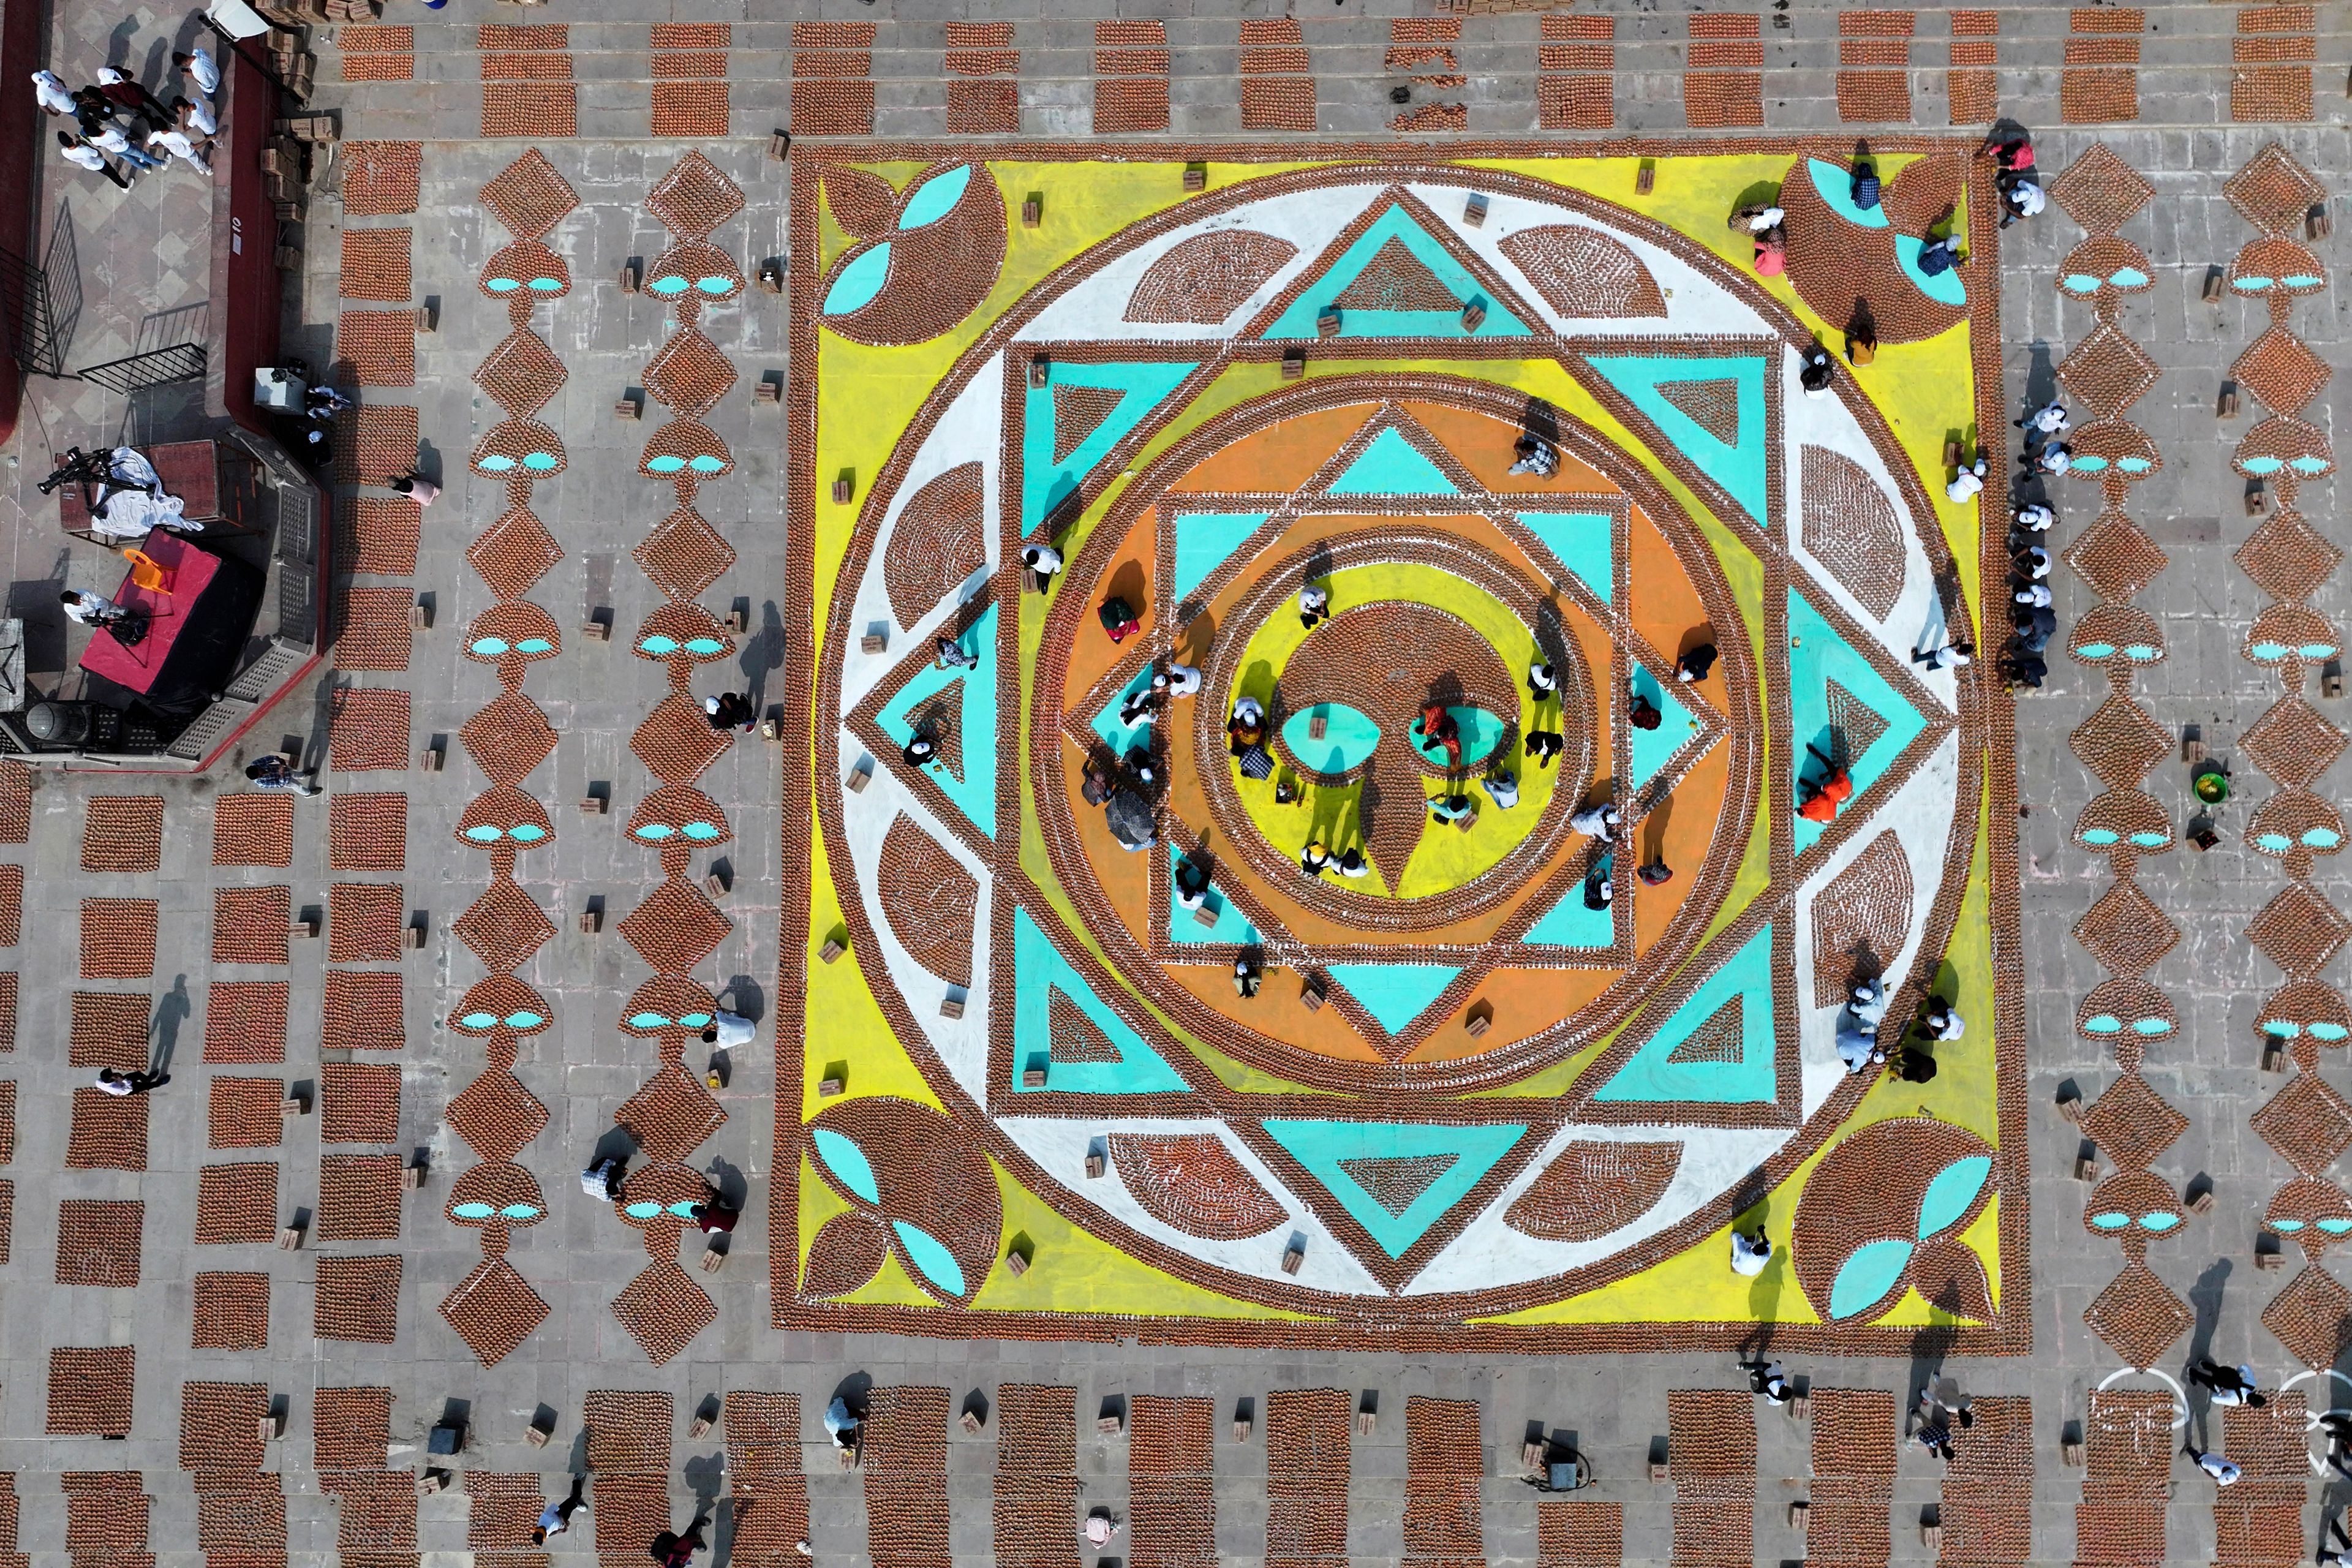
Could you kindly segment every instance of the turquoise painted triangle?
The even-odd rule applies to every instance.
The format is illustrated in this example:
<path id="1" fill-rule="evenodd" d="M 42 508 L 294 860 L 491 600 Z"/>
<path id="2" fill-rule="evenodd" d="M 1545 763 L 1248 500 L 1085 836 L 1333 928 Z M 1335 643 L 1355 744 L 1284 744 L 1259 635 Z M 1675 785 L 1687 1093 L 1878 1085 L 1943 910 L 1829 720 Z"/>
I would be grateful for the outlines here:
<path id="1" fill-rule="evenodd" d="M 1213 924 L 1202 925 L 1196 912 L 1177 904 L 1171 895 L 1169 910 L 1171 941 L 1179 944 L 1228 943 L 1247 945 L 1258 942 L 1261 937 L 1254 925 L 1213 884 L 1203 900 L 1202 911 L 1214 916 Z M 1176 864 L 1184 858 L 1171 845 L 1170 866 L 1171 879 Z"/>
<path id="2" fill-rule="evenodd" d="M 1842 731 L 1848 753 L 1845 763 L 1857 796 L 1871 788 L 1926 727 L 1926 717 L 1893 688 L 1800 593 L 1791 588 L 1788 598 L 1789 668 L 1791 713 L 1791 780 L 1820 777 L 1821 766 L 1804 749 L 1807 742 L 1826 754 L 1836 754 L 1831 743 Z M 1801 853 L 1821 841 L 1828 826 L 1792 816 L 1793 845 Z"/>
<path id="3" fill-rule="evenodd" d="M 1558 559 L 1603 603 L 1613 601 L 1615 536 L 1614 519 L 1608 514 L 1586 512 L 1519 512 L 1518 518 Z"/>
<path id="4" fill-rule="evenodd" d="M 1769 1103 L 1777 1097 L 1777 1079 L 1771 926 L 1766 925 L 1691 994 L 1592 1098 L 1596 1100 L 1619 1103 Z M 1733 1001 L 1738 1001 L 1737 1059 L 1669 1060 Z"/>
<path id="5" fill-rule="evenodd" d="M 1462 972 L 1458 967 L 1400 963 L 1326 964 L 1327 973 L 1356 997 L 1391 1036 L 1402 1033 Z"/>
<path id="6" fill-rule="evenodd" d="M 1526 944 L 1580 948 L 1607 948 L 1614 942 L 1614 916 L 1612 909 L 1590 910 L 1583 905 L 1583 882 L 1578 882 L 1537 921 L 1521 940 Z M 1599 863 L 1604 877 L 1608 875 L 1611 862 L 1606 857 Z"/>
<path id="7" fill-rule="evenodd" d="M 1761 528 L 1768 518 L 1768 437 L 1764 378 L 1770 362 L 1762 353 L 1707 357 L 1588 354 L 1585 362 L 1614 386 L 1691 466 L 1717 484 Z M 1685 384 L 1728 381 L 1735 384 L 1736 441 L 1727 442 L 1668 397 L 1662 389 Z"/>
<path id="8" fill-rule="evenodd" d="M 942 694 L 956 703 L 956 723 L 963 769 L 961 779 L 937 760 L 924 770 L 975 828 L 991 838 L 994 837 L 997 773 L 998 659 L 996 651 L 997 607 L 992 603 L 959 640 L 964 650 L 977 658 L 975 666 L 948 670 L 929 660 L 876 716 L 878 728 L 901 747 L 914 737 L 914 717 Z"/>
<path id="9" fill-rule="evenodd" d="M 1175 535 L 1173 595 L 1180 603 L 1225 560 L 1229 559 L 1266 520 L 1267 513 L 1203 514 L 1177 514 L 1174 523 Z"/>
<path id="10" fill-rule="evenodd" d="M 1317 338 L 1318 318 L 1328 308 L 1340 309 L 1339 337 L 1504 338 L 1530 336 L 1529 328 L 1499 303 L 1454 253 L 1392 202 L 1371 225 L 1332 260 L 1265 333 L 1270 339 Z M 1392 242 L 1454 303 L 1444 309 L 1388 309 L 1341 301 Z M 1463 325 L 1463 311 L 1473 302 L 1483 305 L 1486 316 L 1475 330 Z M 1352 299 L 1379 293 L 1377 279 L 1367 281 Z"/>
<path id="11" fill-rule="evenodd" d="M 1461 1125 L 1268 1120 L 1264 1129 L 1328 1191 L 1391 1259 L 1401 1257 L 1462 1199 L 1527 1132 L 1522 1124 Z M 1389 1195 L 1393 1202 L 1440 1163 L 1444 1167 L 1394 1213 L 1364 1182 L 1389 1188 L 1380 1175 L 1391 1171 L 1403 1179 Z"/>
<path id="12" fill-rule="evenodd" d="M 1108 1005 L 1053 944 L 1024 909 L 1014 911 L 1014 1037 L 1008 1089 L 1014 1093 L 1039 1091 L 1024 1089 L 1023 1075 L 1031 1067 L 1048 1068 L 1045 1089 L 1057 1092 L 1125 1095 L 1186 1091 L 1187 1086 L 1176 1071 Z M 1121 1058 L 1116 1062 L 1051 1062 L 1050 993 L 1057 990 L 1074 1002 Z"/>
<path id="13" fill-rule="evenodd" d="M 1394 426 L 1384 427 L 1331 486 L 1327 493 L 1382 495 L 1458 494 L 1459 490 L 1426 456 L 1414 447 Z"/>
<path id="14" fill-rule="evenodd" d="M 1166 362 L 1069 363 L 1052 362 L 1046 386 L 1026 389 L 1023 444 L 1023 534 L 1027 535 L 1081 485 L 1087 475 L 1124 438 L 1164 402 L 1198 365 Z M 1056 462 L 1055 386 L 1113 389 L 1124 395 L 1097 426 Z"/>
<path id="15" fill-rule="evenodd" d="M 1637 666 L 1628 683 L 1633 691 L 1647 699 L 1661 712 L 1661 722 L 1654 731 L 1628 727 L 1633 788 L 1638 790 L 1669 763 L 1676 753 L 1700 732 L 1698 723 L 1667 682 L 1663 682 L 1646 667 Z"/>
<path id="16" fill-rule="evenodd" d="M 1092 728 L 1117 756 L 1124 756 L 1132 747 L 1149 746 L 1153 731 L 1153 720 L 1148 713 L 1131 727 L 1121 722 L 1121 712 L 1128 699 L 1149 686 L 1153 671 L 1152 666 L 1144 665 L 1120 690 L 1113 695 L 1093 720 Z"/>

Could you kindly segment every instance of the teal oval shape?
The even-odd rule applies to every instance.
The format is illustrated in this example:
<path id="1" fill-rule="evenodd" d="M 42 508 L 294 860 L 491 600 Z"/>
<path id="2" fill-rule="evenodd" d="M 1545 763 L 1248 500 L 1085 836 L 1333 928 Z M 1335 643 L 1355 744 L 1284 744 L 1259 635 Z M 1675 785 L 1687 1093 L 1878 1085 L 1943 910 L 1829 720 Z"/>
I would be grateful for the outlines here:
<path id="1" fill-rule="evenodd" d="M 2255 457 L 2244 460 L 2242 465 L 2247 471 L 2260 475 L 2267 475 L 2278 471 L 2284 465 L 2280 459 L 2273 457 Z"/>
<path id="2" fill-rule="evenodd" d="M 2120 836 L 2112 830 L 2106 829 L 2087 829 L 2081 836 L 2085 843 L 2101 846 L 2112 845 L 2119 841 Z"/>
<path id="3" fill-rule="evenodd" d="M 1851 1255 L 1841 1268 L 1831 1289 L 1830 1316 L 1834 1321 L 1853 1317 L 1874 1307 L 1900 1281 L 1915 1250 L 1913 1243 L 1899 1239 L 1886 1239 L 1864 1245 Z"/>
<path id="4" fill-rule="evenodd" d="M 2094 473 L 2103 471 L 2109 464 L 2105 458 L 2095 455 L 2078 455 L 2072 459 L 2072 468 L 2077 472 Z"/>
<path id="5" fill-rule="evenodd" d="M 2294 1232 L 2304 1228 L 2304 1222 L 2295 1219 L 2279 1218 L 2268 1222 L 2273 1228 L 2285 1232 Z"/>
<path id="6" fill-rule="evenodd" d="M 536 1027 L 546 1021 L 543 1016 L 530 1010 L 520 1010 L 508 1016 L 506 1021 L 509 1026 L 520 1029 Z"/>
<path id="7" fill-rule="evenodd" d="M 543 452 L 534 451 L 525 455 L 522 460 L 524 468 L 536 471 L 550 471 L 557 467 L 557 459 L 553 455 Z"/>
<path id="8" fill-rule="evenodd" d="M 518 1219 L 536 1217 L 545 1212 L 537 1205 L 522 1203 L 517 1203 L 505 1205 L 498 1211 L 504 1217 Z"/>
<path id="9" fill-rule="evenodd" d="M 450 1212 L 455 1217 L 469 1219 L 482 1219 L 489 1217 L 495 1211 L 490 1205 L 478 1202 L 468 1202 L 453 1205 Z"/>
<path id="10" fill-rule="evenodd" d="M 2341 1235 L 2352 1230 L 2352 1219 L 2337 1216 L 2329 1216 L 2316 1221 L 2317 1227 L 2331 1235 Z"/>
<path id="11" fill-rule="evenodd" d="M 2329 1041 L 2341 1041 L 2352 1035 L 2344 1026 L 2332 1023 L 2315 1023 L 2310 1026 L 2310 1033 L 2317 1038 Z"/>
<path id="12" fill-rule="evenodd" d="M 2135 289 L 2146 286 L 2150 282 L 2149 276 L 2137 268 L 2126 267 L 2118 269 L 2110 276 L 2109 281 L 2118 288 Z"/>
<path id="13" fill-rule="evenodd" d="M 2315 289 L 2322 285 L 2323 279 L 2316 275 L 2287 275 L 2282 280 L 2285 286 L 2294 289 Z"/>
<path id="14" fill-rule="evenodd" d="M 2083 273 L 2068 274 L 2062 281 L 2062 285 L 2071 292 L 2083 295 L 2094 294 L 2101 286 L 2101 279 L 2095 276 Z"/>
<path id="15" fill-rule="evenodd" d="M 715 826 L 706 822 L 698 821 L 684 825 L 682 831 L 685 837 L 694 840 L 706 842 L 720 837 L 720 830 Z"/>
<path id="16" fill-rule="evenodd" d="M 2166 834 L 2150 831 L 2142 831 L 2130 835 L 2131 842 L 2138 847 L 2153 848 L 2161 847 L 2168 841 Z"/>
<path id="17" fill-rule="evenodd" d="M 1304 767 L 1328 774 L 1346 773 L 1370 759 L 1381 739 L 1380 727 L 1367 715 L 1348 704 L 1320 703 L 1293 714 L 1284 722 L 1282 733 L 1285 745 Z M 1325 733 L 1319 741 L 1311 737 L 1312 721 L 1319 716 L 1325 722 Z"/>
<path id="18" fill-rule="evenodd" d="M 534 825 L 526 824 L 518 826 L 509 830 L 509 837 L 520 842 L 534 843 L 548 837 L 547 831 Z"/>
<path id="19" fill-rule="evenodd" d="M 1990 1175 L 1990 1156 L 1970 1156 L 1953 1163 L 1932 1180 L 1921 1200 L 1918 1231 L 1919 1239 L 1926 1240 L 1951 1226 L 1968 1212 Z"/>
<path id="20" fill-rule="evenodd" d="M 706 454 L 695 456 L 688 465 L 698 473 L 712 474 L 723 471 L 726 467 L 725 461 L 719 458 Z"/>
<path id="21" fill-rule="evenodd" d="M 819 1158 L 839 1181 L 852 1192 L 868 1203 L 879 1204 L 878 1184 L 869 1162 L 856 1143 L 846 1137 L 831 1130 L 820 1128 L 814 1131 L 813 1142 Z"/>
<path id="22" fill-rule="evenodd" d="M 2263 1032 L 2275 1037 L 2291 1039 L 2299 1037 L 2300 1026 L 2289 1020 L 2273 1019 L 2263 1024 Z"/>
<path id="23" fill-rule="evenodd" d="M 2331 466 L 2327 458 L 2316 456 L 2307 455 L 2291 459 L 2290 465 L 2301 474 L 2313 475 L 2323 472 Z"/>
<path id="24" fill-rule="evenodd" d="M 493 472 L 504 472 L 516 467 L 514 459 L 501 455 L 493 454 L 483 457 L 477 466 L 484 470 Z"/>
<path id="25" fill-rule="evenodd" d="M 840 268 L 827 292 L 821 310 L 827 315 L 849 314 L 869 303 L 881 290 L 887 279 L 891 245 L 886 241 L 856 255 Z"/>
<path id="26" fill-rule="evenodd" d="M 2137 1020 L 2133 1026 L 2134 1032 L 2143 1037 L 2152 1037 L 2164 1036 L 2172 1032 L 2173 1025 L 2168 1021 L 2159 1017 L 2149 1017 Z"/>
<path id="27" fill-rule="evenodd" d="M 904 1221 L 892 1221 L 892 1227 L 908 1257 L 920 1274 L 944 1293 L 961 1299 L 966 1288 L 963 1273 L 952 1256 L 944 1246 L 923 1231 Z"/>
<path id="28" fill-rule="evenodd" d="M 471 652 L 494 657 L 509 652 L 509 646 L 505 639 L 494 637 L 476 639 L 470 646 Z"/>
<path id="29" fill-rule="evenodd" d="M 486 825 L 478 825 L 464 830 L 464 836 L 474 842 L 482 843 L 495 842 L 501 836 L 499 828 Z"/>
<path id="30" fill-rule="evenodd" d="M 2249 651 L 2255 658 L 2267 662 L 2277 661 L 2286 657 L 2291 650 L 2287 645 L 2273 641 L 2263 641 L 2251 644 Z"/>
<path id="31" fill-rule="evenodd" d="M 2257 844 L 2266 849 L 2282 852 L 2293 847 L 2293 841 L 2286 835 L 2275 833 L 2264 833 L 2257 836 Z"/>
<path id="32" fill-rule="evenodd" d="M 485 1012 L 478 1012 L 466 1015 L 459 1021 L 464 1026 L 474 1029 L 486 1029 L 493 1027 L 498 1024 L 499 1020 L 496 1015 Z"/>
<path id="33" fill-rule="evenodd" d="M 675 830 L 670 825 L 659 823 L 647 823 L 635 829 L 634 835 L 645 840 L 658 841 L 672 836 Z"/>
<path id="34" fill-rule="evenodd" d="M 1475 768 L 1491 755 L 1502 738 L 1505 724 L 1499 717 L 1477 707 L 1457 706 L 1447 709 L 1459 729 L 1463 766 Z"/>
<path id="35" fill-rule="evenodd" d="M 662 1213 L 662 1205 L 650 1201 L 637 1201 L 625 1205 L 624 1213 L 631 1217 L 642 1219 L 655 1217 Z"/>
<path id="36" fill-rule="evenodd" d="M 2087 1033 L 2096 1035 L 2109 1035 L 2118 1033 L 2123 1026 L 2120 1019 L 2110 1014 L 2094 1015 L 2083 1022 L 2082 1028 Z"/>
<path id="37" fill-rule="evenodd" d="M 907 203 L 897 226 L 901 232 L 925 226 L 947 216 L 968 189 L 973 168 L 968 163 L 955 167 L 931 179 L 917 189 Z"/>
<path id="38" fill-rule="evenodd" d="M 654 473 L 667 474 L 678 472 L 687 466 L 683 458 L 669 454 L 650 458 L 646 465 Z"/>
<path id="39" fill-rule="evenodd" d="M 2141 1215 L 2138 1222 L 2142 1228 L 2159 1234 L 2174 1228 L 2180 1224 L 2180 1216 L 2174 1212 L 2158 1210 Z"/>
<path id="40" fill-rule="evenodd" d="M 530 280 L 529 287 L 532 291 L 546 293 L 560 292 L 566 287 L 561 279 L 546 277 L 538 277 Z"/>
<path id="41" fill-rule="evenodd" d="M 640 650 L 658 656 L 667 656 L 678 650 L 679 645 L 676 640 L 665 635 L 656 633 L 646 636 L 637 645 Z"/>
<path id="42" fill-rule="evenodd" d="M 2082 658 L 2094 660 L 2102 660 L 2114 655 L 2116 650 L 2115 645 L 2103 642 L 2091 642 L 2079 645 L 2075 651 Z"/>
<path id="43" fill-rule="evenodd" d="M 2137 473 L 2147 471 L 2153 466 L 2148 458 L 2136 457 L 2127 457 L 2117 459 L 2117 466 L 2128 472 Z"/>
<path id="44" fill-rule="evenodd" d="M 667 1212 L 675 1216 L 682 1218 L 693 1218 L 692 1211 L 697 1205 L 697 1202 L 688 1200 L 682 1200 L 667 1205 Z"/>
<path id="45" fill-rule="evenodd" d="M 519 280 L 504 278 L 494 278 L 486 280 L 484 286 L 493 293 L 503 294 L 511 292 L 522 287 Z"/>
<path id="46" fill-rule="evenodd" d="M 2161 650 L 2153 645 L 2142 644 L 2126 645 L 2124 651 L 2127 658 L 2137 662 L 2152 662 L 2161 658 Z"/>
<path id="47" fill-rule="evenodd" d="M 517 651 L 528 654 L 540 654 L 552 652 L 553 645 L 548 639 L 535 637 L 523 639 L 514 645 Z"/>
<path id="48" fill-rule="evenodd" d="M 689 286 L 687 279 L 677 275 L 667 275 L 652 281 L 648 286 L 650 290 L 665 297 L 673 297 L 686 291 Z"/>
<path id="49" fill-rule="evenodd" d="M 1966 290 L 1957 266 L 1931 278 L 1918 270 L 1917 261 L 1924 245 L 1918 237 L 1899 234 L 1895 240 L 1898 266 L 1912 284 L 1926 297 L 1948 305 L 1963 306 L 1967 303 Z"/>
<path id="50" fill-rule="evenodd" d="M 2257 275 L 2250 275 L 2234 279 L 2233 286 L 2243 291 L 2253 292 L 2265 291 L 2273 286 L 2275 280 L 2268 277 Z"/>
<path id="51" fill-rule="evenodd" d="M 640 1028 L 656 1028 L 668 1026 L 672 1022 L 666 1015 L 648 1011 L 632 1015 L 629 1020 L 631 1026 Z"/>
<path id="52" fill-rule="evenodd" d="M 694 285 L 697 290 L 712 297 L 719 297 L 730 293 L 736 286 L 736 280 L 729 277 L 710 276 L 698 279 Z"/>
<path id="53" fill-rule="evenodd" d="M 2091 1224 L 2100 1229 L 2112 1230 L 2126 1227 L 2131 1224 L 2131 1217 L 2126 1214 L 2117 1211 L 2106 1211 L 2088 1216 Z"/>
<path id="54" fill-rule="evenodd" d="M 718 639 L 705 637 L 688 639 L 684 645 L 686 651 L 697 655 L 707 656 L 724 652 L 727 645 Z"/>
<path id="55" fill-rule="evenodd" d="M 2298 646 L 2297 652 L 2304 658 L 2325 658 L 2333 657 L 2339 651 L 2336 645 L 2325 643 L 2312 643 Z"/>
<path id="56" fill-rule="evenodd" d="M 700 1029 L 709 1026 L 713 1021 L 711 1014 L 695 1012 L 681 1016 L 677 1021 L 681 1026 L 690 1028 Z"/>

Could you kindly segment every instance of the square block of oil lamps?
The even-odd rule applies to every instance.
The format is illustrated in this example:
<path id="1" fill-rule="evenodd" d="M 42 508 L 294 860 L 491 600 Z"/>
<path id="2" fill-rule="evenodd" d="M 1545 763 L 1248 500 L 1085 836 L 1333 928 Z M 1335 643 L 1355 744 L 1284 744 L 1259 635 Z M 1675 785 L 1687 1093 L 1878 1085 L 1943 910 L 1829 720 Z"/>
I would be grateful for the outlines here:
<path id="1" fill-rule="evenodd" d="M 269 1277 L 264 1273 L 202 1272 L 194 1277 L 192 1290 L 193 1318 L 192 1348 L 231 1351 L 259 1350 L 268 1344 L 269 1310 Z"/>

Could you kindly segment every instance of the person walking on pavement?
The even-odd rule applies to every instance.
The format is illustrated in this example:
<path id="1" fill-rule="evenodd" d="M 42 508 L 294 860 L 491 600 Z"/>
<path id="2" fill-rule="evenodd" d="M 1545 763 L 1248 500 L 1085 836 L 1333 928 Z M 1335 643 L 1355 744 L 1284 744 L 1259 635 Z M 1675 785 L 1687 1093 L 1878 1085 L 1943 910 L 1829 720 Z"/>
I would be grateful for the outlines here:
<path id="1" fill-rule="evenodd" d="M 120 110 L 131 111 L 145 119 L 153 129 L 160 131 L 171 128 L 176 122 L 168 109 L 142 85 L 110 68 L 102 68 L 97 73 L 97 90 Z"/>
<path id="2" fill-rule="evenodd" d="M 1735 1228 L 1730 1235 L 1731 1256 L 1730 1266 L 1735 1273 L 1746 1277 L 1759 1276 L 1773 1255 L 1771 1244 L 1763 1230 L 1759 1228 L 1752 1238 Z"/>
<path id="3" fill-rule="evenodd" d="M 31 72 L 37 102 L 46 113 L 53 117 L 78 118 L 79 106 L 64 81 L 53 72 L 44 69 Z"/>
<path id="4" fill-rule="evenodd" d="M 194 85 L 198 91 L 209 100 L 217 99 L 222 78 L 207 50 L 199 48 L 188 54 L 176 53 L 172 57 L 174 68 Z"/>
<path id="5" fill-rule="evenodd" d="M 1738 1365 L 1749 1373 L 1751 1391 L 1776 1406 L 1788 1405 L 1795 1396 L 1794 1385 L 1778 1359 L 1744 1361 Z"/>
<path id="6" fill-rule="evenodd" d="M 169 1081 L 169 1074 L 141 1071 L 123 1073 L 110 1068 L 101 1067 L 94 1084 L 100 1092 L 115 1097 L 126 1097 L 147 1092 Z"/>
<path id="7" fill-rule="evenodd" d="M 110 123 L 101 127 L 87 139 L 91 144 L 142 172 L 163 168 L 165 161 L 135 148 L 119 127 Z"/>
<path id="8" fill-rule="evenodd" d="M 117 170 L 100 150 L 75 133 L 62 131 L 57 132 L 62 158 L 91 172 L 102 174 L 120 189 L 127 191 L 131 186 L 131 180 Z"/>
<path id="9" fill-rule="evenodd" d="M 584 1500 L 585 1477 L 574 1477 L 570 1497 L 549 1503 L 532 1530 L 532 1545 L 543 1545 L 550 1537 L 566 1532 L 574 1515 L 589 1511 Z"/>
<path id="10" fill-rule="evenodd" d="M 2221 1489 L 2232 1485 L 2242 1478 L 2242 1472 L 2239 1465 L 2190 1444 L 2184 1444 L 2183 1454 L 2189 1458 Z"/>
<path id="11" fill-rule="evenodd" d="M 322 793 L 321 786 L 306 779 L 291 766 L 285 757 L 277 753 L 270 753 L 258 758 L 246 768 L 246 777 L 259 789 L 289 791 L 308 796 Z"/>
<path id="12" fill-rule="evenodd" d="M 2210 1389 L 2213 1405 L 2261 1408 L 2268 1402 L 2258 1391 L 2252 1364 L 2227 1366 L 2205 1356 L 2187 1368 L 2187 1379 L 2189 1384 Z"/>

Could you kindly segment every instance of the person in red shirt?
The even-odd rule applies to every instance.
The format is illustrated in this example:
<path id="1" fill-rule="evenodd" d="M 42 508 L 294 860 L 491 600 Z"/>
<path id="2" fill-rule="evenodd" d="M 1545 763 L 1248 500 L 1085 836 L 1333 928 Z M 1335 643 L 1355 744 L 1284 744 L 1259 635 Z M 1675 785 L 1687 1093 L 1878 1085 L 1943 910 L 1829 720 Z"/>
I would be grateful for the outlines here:
<path id="1" fill-rule="evenodd" d="M 1442 703 L 1431 702 L 1424 705 L 1421 718 L 1414 726 L 1415 732 L 1423 737 L 1421 743 L 1424 749 L 1441 745 L 1447 754 L 1449 769 L 1458 769 L 1461 765 L 1461 744 L 1458 724 Z"/>
<path id="2" fill-rule="evenodd" d="M 1800 791 L 1805 795 L 1798 808 L 1798 816 L 1823 825 L 1834 821 L 1838 809 L 1853 795 L 1853 786 L 1848 772 L 1835 764 L 1831 758 L 1808 742 L 1806 749 L 1822 766 L 1825 775 L 1818 782 L 1800 779 Z"/>

